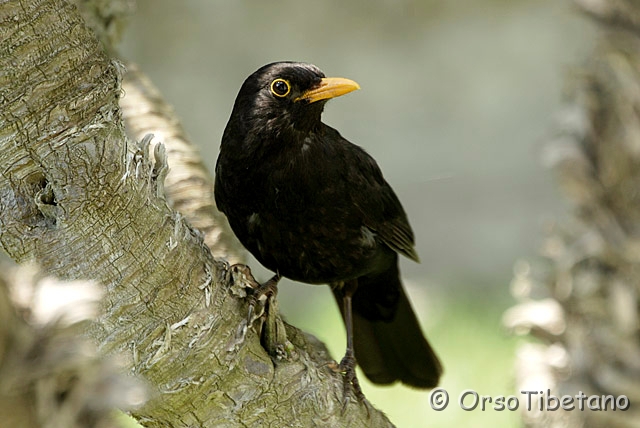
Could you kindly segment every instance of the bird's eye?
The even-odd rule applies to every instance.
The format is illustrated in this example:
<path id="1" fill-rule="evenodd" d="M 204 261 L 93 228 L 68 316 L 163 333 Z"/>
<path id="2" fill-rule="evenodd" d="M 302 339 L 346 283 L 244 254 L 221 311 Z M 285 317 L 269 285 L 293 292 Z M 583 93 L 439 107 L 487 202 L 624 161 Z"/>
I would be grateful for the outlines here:
<path id="1" fill-rule="evenodd" d="M 276 96 L 281 98 L 287 96 L 291 90 L 289 82 L 283 79 L 275 79 L 271 85 L 271 92 Z"/>

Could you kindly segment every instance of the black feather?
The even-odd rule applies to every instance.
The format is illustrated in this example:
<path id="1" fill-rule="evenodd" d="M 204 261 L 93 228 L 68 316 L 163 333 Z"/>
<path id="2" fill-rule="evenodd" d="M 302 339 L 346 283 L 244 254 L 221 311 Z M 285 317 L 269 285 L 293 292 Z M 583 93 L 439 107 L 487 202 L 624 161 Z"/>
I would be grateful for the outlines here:
<path id="1" fill-rule="evenodd" d="M 243 244 L 265 267 L 286 277 L 308 283 L 340 283 L 357 280 L 358 287 L 353 297 L 356 355 L 365 373 L 375 383 L 389 383 L 398 380 L 416 387 L 434 387 L 442 371 L 439 361 L 423 335 L 400 281 L 397 263 L 397 252 L 417 261 L 413 233 L 401 204 L 382 174 L 375 160 L 362 149 L 346 140 L 334 129 L 322 123 L 320 119 L 326 100 L 315 102 L 296 100 L 302 94 L 319 86 L 325 76 L 316 66 L 301 63 L 281 62 L 262 67 L 248 78 L 241 87 L 224 133 L 216 168 L 215 197 L 218 207 L 228 218 L 232 229 Z M 285 98 L 272 94 L 271 85 L 275 79 L 285 79 L 290 85 L 290 92 Z M 344 296 L 341 288 L 336 286 L 333 291 L 340 302 Z"/>

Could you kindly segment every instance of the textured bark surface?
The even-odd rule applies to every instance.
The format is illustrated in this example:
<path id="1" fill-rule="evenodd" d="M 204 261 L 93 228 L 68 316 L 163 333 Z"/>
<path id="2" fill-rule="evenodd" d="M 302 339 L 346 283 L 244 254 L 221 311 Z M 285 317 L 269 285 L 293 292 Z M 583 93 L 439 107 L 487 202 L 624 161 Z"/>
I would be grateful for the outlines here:
<path id="1" fill-rule="evenodd" d="M 124 95 L 120 102 L 127 133 L 132 139 L 139 140 L 150 133 L 167 148 L 167 153 L 171 165 L 165 181 L 166 195 L 171 207 L 184 215 L 191 225 L 203 233 L 205 242 L 215 257 L 222 258 L 231 263 L 242 262 L 244 250 L 231 231 L 225 216 L 216 209 L 213 193 L 213 183 L 211 175 L 204 164 L 196 147 L 190 143 L 173 109 L 165 100 L 149 79 L 133 64 L 128 64 L 123 79 L 123 87 Z"/>
<path id="2" fill-rule="evenodd" d="M 514 293 L 523 303 L 505 315 L 507 325 L 520 333 L 529 333 L 541 339 L 542 343 L 522 346 L 518 355 L 518 390 L 550 391 L 556 396 L 577 394 L 627 396 L 631 404 L 628 411 L 535 411 L 523 413 L 527 427 L 640 427 L 640 315 L 640 87 L 640 3 L 633 1 L 607 0 L 581 0 L 575 2 L 594 19 L 602 30 L 599 45 L 577 75 L 570 102 L 561 115 L 557 132 L 546 150 L 545 160 L 557 175 L 560 186 L 573 208 L 572 222 L 554 227 L 544 248 L 544 262 L 535 264 L 519 263 L 513 284 Z"/>
<path id="3" fill-rule="evenodd" d="M 195 211 L 178 214 L 165 199 L 164 182 L 168 169 L 165 145 L 156 145 L 151 155 L 149 139 L 134 144 L 126 138 L 120 106 L 122 65 L 110 59 L 75 7 L 62 0 L 0 0 L 0 247 L 17 262 L 35 260 L 46 273 L 65 279 L 91 278 L 104 286 L 103 312 L 87 331 L 102 353 L 124 356 L 131 371 L 149 381 L 153 398 L 134 414 L 147 426 L 286 426 L 290 427 L 329 426 L 372 427 L 392 426 L 382 413 L 352 401 L 342 408 L 342 378 L 325 365 L 329 358 L 323 345 L 291 327 L 286 330 L 294 347 L 290 361 L 275 361 L 266 354 L 253 328 L 239 344 L 237 332 L 248 306 L 233 293 L 242 293 L 237 280 L 232 286 L 226 263 L 213 258 L 201 232 L 195 231 L 185 219 L 213 212 L 206 202 L 189 205 L 189 195 L 180 209 Z M 85 1 L 79 3 L 87 12 L 104 10 Z M 232 243 L 219 253 L 238 257 Z M 223 239 L 208 239 L 218 234 L 213 227 L 207 235 L 208 242 L 228 242 Z M 141 125 L 131 135 L 151 129 Z M 174 208 L 180 199 L 172 192 Z M 111 21 L 103 28 L 118 28 Z"/>
<path id="4" fill-rule="evenodd" d="M 100 357 L 91 343 L 82 336 L 83 324 L 95 317 L 103 293 L 98 284 L 85 281 L 63 282 L 42 275 L 32 266 L 8 269 L 6 265 L 0 273 L 0 413 L 2 417 L 2 426 L 26 428 L 34 427 L 59 428 L 114 428 L 119 426 L 115 419 L 114 407 L 128 409 L 145 401 L 144 389 L 130 377 L 120 374 L 121 368 L 111 360 Z"/>

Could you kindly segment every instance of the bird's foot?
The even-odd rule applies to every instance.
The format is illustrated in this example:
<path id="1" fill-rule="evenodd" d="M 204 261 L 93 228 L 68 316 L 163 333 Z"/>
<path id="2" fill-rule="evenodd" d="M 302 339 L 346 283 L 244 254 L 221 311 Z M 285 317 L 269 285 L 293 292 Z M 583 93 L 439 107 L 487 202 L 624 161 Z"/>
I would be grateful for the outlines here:
<path id="1" fill-rule="evenodd" d="M 349 399 L 349 392 L 352 390 L 359 403 L 364 403 L 367 408 L 367 412 L 369 415 L 369 404 L 360 386 L 356 373 L 356 366 L 357 364 L 353 350 L 348 349 L 345 355 L 339 364 L 330 364 L 331 369 L 336 372 L 343 374 L 343 410 L 345 409 Z"/>
<path id="2" fill-rule="evenodd" d="M 288 339 L 286 332 L 285 324 L 279 314 L 278 303 L 275 294 L 267 299 L 264 312 L 264 322 L 263 322 L 260 336 L 262 345 L 275 360 L 290 360 L 297 356 L 294 345 Z"/>
<path id="3" fill-rule="evenodd" d="M 238 286 L 244 293 L 236 291 L 235 293 L 241 297 L 249 295 L 248 300 L 249 305 L 246 319 L 239 325 L 233 345 L 237 348 L 238 344 L 243 342 L 247 332 L 256 320 L 261 319 L 257 328 L 263 346 L 271 356 L 278 360 L 288 360 L 295 355 L 294 345 L 288 341 L 284 324 L 279 314 L 276 296 L 277 292 L 277 285 L 281 276 L 276 274 L 269 280 L 262 284 L 258 283 L 253 276 L 249 267 L 243 264 L 237 264 L 230 267 L 229 272 L 234 283 L 242 283 Z"/>
<path id="4" fill-rule="evenodd" d="M 277 286 L 280 276 L 277 274 L 268 281 L 254 289 L 252 294 L 249 299 L 249 317 L 254 310 L 258 317 L 263 316 L 263 322 L 260 330 L 261 344 L 274 359 L 278 360 L 289 360 L 295 355 L 294 346 L 287 338 L 285 326 L 279 314 L 278 303 L 276 298 L 277 292 Z"/>
<path id="5" fill-rule="evenodd" d="M 276 275 L 266 282 L 261 285 L 254 277 L 249 266 L 242 264 L 233 264 L 228 271 L 232 284 L 231 291 L 240 297 L 245 297 L 249 294 L 249 306 L 247 318 L 247 323 L 249 327 L 258 318 L 262 316 L 267 305 L 267 300 L 271 297 L 277 295 L 277 286 L 280 276 Z"/>
<path id="6" fill-rule="evenodd" d="M 255 287 L 252 288 L 251 296 L 249 298 L 249 312 L 256 309 L 258 307 L 260 307 L 262 311 L 266 310 L 268 306 L 267 302 L 277 294 L 277 285 L 280 279 L 280 276 L 276 274 L 268 281 L 262 284 L 257 283 L 254 278 Z M 262 313 L 261 311 L 260 313 L 259 317 Z"/>

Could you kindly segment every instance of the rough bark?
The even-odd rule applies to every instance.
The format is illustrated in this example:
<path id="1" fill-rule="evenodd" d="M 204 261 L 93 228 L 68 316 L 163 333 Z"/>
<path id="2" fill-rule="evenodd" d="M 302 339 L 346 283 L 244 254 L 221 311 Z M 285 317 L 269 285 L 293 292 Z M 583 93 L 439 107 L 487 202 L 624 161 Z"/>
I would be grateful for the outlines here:
<path id="1" fill-rule="evenodd" d="M 182 214 L 197 230 L 203 232 L 205 243 L 211 250 L 214 257 L 222 258 L 231 263 L 242 262 L 244 250 L 231 231 L 225 216 L 216 209 L 213 193 L 213 183 L 211 175 L 204 164 L 196 147 L 190 143 L 174 111 L 151 82 L 135 64 L 128 63 L 122 82 L 124 94 L 120 102 L 127 133 L 132 139 L 141 140 L 146 134 L 153 134 L 156 141 L 162 142 L 167 150 L 167 155 L 170 160 L 170 168 L 165 181 L 165 192 L 171 207 Z"/>
<path id="2" fill-rule="evenodd" d="M 522 414 L 528 427 L 640 427 L 640 356 L 640 131 L 640 4 L 635 1 L 609 0 L 578 0 L 577 4 L 592 17 L 602 30 L 600 40 L 591 57 L 575 76 L 571 97 L 560 117 L 558 129 L 545 152 L 545 160 L 557 175 L 560 186 L 572 206 L 572 221 L 554 227 L 544 247 L 544 260 L 534 263 L 520 262 L 513 283 L 514 293 L 523 302 L 505 315 L 506 325 L 520 333 L 529 333 L 540 339 L 541 343 L 523 345 L 518 354 L 518 390 L 550 391 L 556 396 L 576 394 L 626 396 L 632 404 L 627 411 L 536 411 L 538 405 Z"/>
<path id="3" fill-rule="evenodd" d="M 329 358 L 323 345 L 287 325 L 287 333 L 294 347 L 290 361 L 273 360 L 260 345 L 258 334 L 251 328 L 242 342 L 238 341 L 238 329 L 247 311 L 246 302 L 236 297 L 243 279 L 232 278 L 224 261 L 214 259 L 201 234 L 184 219 L 215 215 L 207 203 L 179 205 L 188 212 L 176 212 L 165 199 L 164 182 L 168 169 L 165 146 L 156 144 L 151 159 L 149 138 L 135 144 L 126 138 L 120 105 L 122 66 L 109 58 L 93 32 L 86 25 L 75 7 L 62 0 L 0 0 L 0 245 L 16 262 L 35 260 L 46 273 L 65 279 L 91 278 L 104 286 L 103 312 L 87 331 L 103 354 L 125 355 L 131 372 L 144 377 L 152 386 L 154 397 L 134 414 L 147 426 L 301 426 L 341 426 L 364 427 L 392 426 L 382 413 L 353 401 L 342 407 L 342 378 L 325 365 Z M 232 243 L 220 253 L 238 256 Z M 225 239 L 210 239 L 215 250 L 216 242 L 226 243 Z M 207 237 L 219 234 L 214 226 Z M 110 37 L 101 37 L 103 43 L 109 44 Z M 178 209 L 178 196 L 171 201 Z M 82 1 L 83 8 L 92 2 Z"/>
<path id="4" fill-rule="evenodd" d="M 50 277 L 44 277 L 32 266 L 10 269 L 4 268 L 0 273 L 0 413 L 2 417 L 2 426 L 28 428 L 44 427 L 49 428 L 114 428 L 120 426 L 115 419 L 114 407 L 128 409 L 143 402 L 145 394 L 142 386 L 118 372 L 122 370 L 112 361 L 99 357 L 94 346 L 81 336 L 83 322 L 94 319 L 103 292 L 97 284 L 84 281 L 65 283 Z"/>

